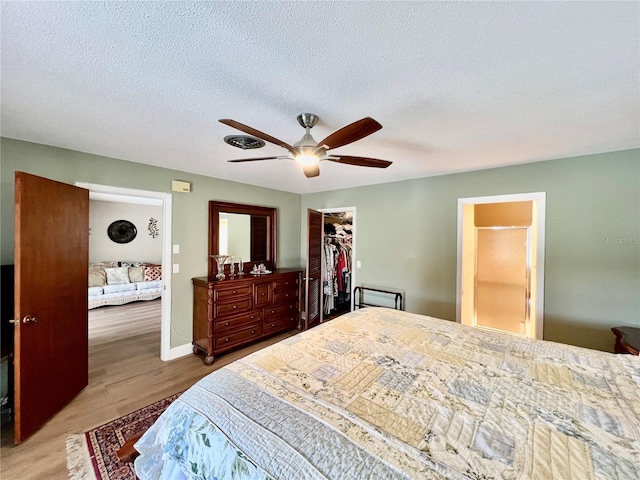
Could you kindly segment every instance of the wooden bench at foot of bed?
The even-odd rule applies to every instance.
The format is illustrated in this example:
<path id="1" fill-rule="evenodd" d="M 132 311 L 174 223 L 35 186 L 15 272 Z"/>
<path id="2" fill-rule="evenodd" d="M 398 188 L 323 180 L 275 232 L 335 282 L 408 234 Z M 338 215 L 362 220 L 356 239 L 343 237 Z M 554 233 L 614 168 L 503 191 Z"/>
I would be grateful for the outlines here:
<path id="1" fill-rule="evenodd" d="M 117 452 L 117 457 L 121 463 L 128 463 L 132 462 L 139 456 L 139 452 L 135 449 L 134 444 L 139 440 L 146 430 L 141 432 L 126 440 L 124 444 Z"/>

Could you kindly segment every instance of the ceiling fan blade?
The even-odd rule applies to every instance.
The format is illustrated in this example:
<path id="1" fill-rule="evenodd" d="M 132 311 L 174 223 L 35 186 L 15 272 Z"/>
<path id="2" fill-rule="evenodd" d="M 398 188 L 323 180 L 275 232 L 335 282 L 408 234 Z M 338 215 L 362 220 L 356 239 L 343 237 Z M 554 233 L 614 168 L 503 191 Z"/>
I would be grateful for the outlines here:
<path id="1" fill-rule="evenodd" d="M 371 117 L 366 117 L 339 129 L 318 143 L 316 148 L 324 147 L 328 150 L 349 144 L 365 137 L 381 129 L 383 126 Z"/>
<path id="2" fill-rule="evenodd" d="M 258 157 L 254 158 L 238 159 L 228 160 L 228 162 L 235 163 L 247 162 L 258 161 L 267 160 L 286 159 L 290 157 L 282 156 L 270 156 L 268 157 Z"/>
<path id="3" fill-rule="evenodd" d="M 326 158 L 326 160 L 344 164 L 359 166 L 379 168 L 386 168 L 393 163 L 389 161 L 363 157 L 349 156 L 342 155 L 344 156 L 334 156 Z"/>
<path id="4" fill-rule="evenodd" d="M 303 171 L 306 177 L 309 178 L 320 176 L 319 175 L 320 172 L 317 164 L 315 165 L 307 165 L 303 166 Z"/>
<path id="5" fill-rule="evenodd" d="M 297 149 L 283 141 L 251 127 L 238 122 L 231 119 L 220 119 L 219 122 L 241 131 L 250 135 L 254 136 L 263 140 L 282 147 L 290 151 L 294 155 L 298 153 Z"/>

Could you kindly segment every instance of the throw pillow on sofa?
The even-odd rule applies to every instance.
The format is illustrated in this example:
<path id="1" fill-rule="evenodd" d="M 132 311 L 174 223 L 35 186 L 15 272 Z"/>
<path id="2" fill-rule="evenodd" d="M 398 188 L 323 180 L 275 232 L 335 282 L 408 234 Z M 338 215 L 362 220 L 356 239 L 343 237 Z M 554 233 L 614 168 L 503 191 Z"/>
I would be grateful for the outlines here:
<path id="1" fill-rule="evenodd" d="M 128 272 L 129 279 L 131 283 L 139 282 L 143 282 L 144 280 L 144 267 L 140 266 L 137 266 L 133 267 L 129 267 Z"/>
<path id="2" fill-rule="evenodd" d="M 88 287 L 103 287 L 106 283 L 106 279 L 104 270 L 98 272 L 97 271 L 91 272 L 90 270 L 88 277 Z"/>
<path id="3" fill-rule="evenodd" d="M 119 267 L 117 268 L 105 268 L 106 275 L 107 279 L 107 284 L 112 285 L 117 284 L 121 284 L 130 283 L 128 269 L 128 267 Z"/>
<path id="4" fill-rule="evenodd" d="M 90 264 L 88 274 L 88 287 L 100 287 L 106 285 L 106 277 L 103 264 Z"/>
<path id="5" fill-rule="evenodd" d="M 158 266 L 148 266 L 144 267 L 144 282 L 149 281 L 160 280 L 162 277 L 162 268 L 159 264 Z"/>

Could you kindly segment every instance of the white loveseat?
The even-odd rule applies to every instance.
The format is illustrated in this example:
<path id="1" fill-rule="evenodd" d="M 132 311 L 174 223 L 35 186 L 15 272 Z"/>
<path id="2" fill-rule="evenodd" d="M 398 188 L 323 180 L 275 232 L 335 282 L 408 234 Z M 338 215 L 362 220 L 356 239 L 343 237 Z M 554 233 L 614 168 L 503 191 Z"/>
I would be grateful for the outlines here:
<path id="1" fill-rule="evenodd" d="M 91 309 L 106 305 L 120 305 L 135 301 L 146 300 L 151 300 L 161 297 L 163 288 L 162 281 L 162 269 L 160 265 L 135 262 L 103 262 L 98 264 L 90 264 L 89 270 L 88 295 L 88 308 Z"/>

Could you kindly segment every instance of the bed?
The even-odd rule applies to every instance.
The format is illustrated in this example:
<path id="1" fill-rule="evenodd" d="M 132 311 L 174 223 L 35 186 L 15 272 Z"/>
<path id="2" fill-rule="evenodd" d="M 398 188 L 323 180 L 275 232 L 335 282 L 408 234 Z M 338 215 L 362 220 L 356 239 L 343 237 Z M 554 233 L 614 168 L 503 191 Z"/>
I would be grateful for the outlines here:
<path id="1" fill-rule="evenodd" d="M 470 328 L 456 323 L 385 308 L 368 308 L 356 311 L 289 338 L 209 374 L 177 399 L 135 445 L 141 454 L 135 461 L 136 474 L 143 480 L 155 478 L 278 479 L 603 479 L 640 479 L 640 357 L 608 353 Z"/>

